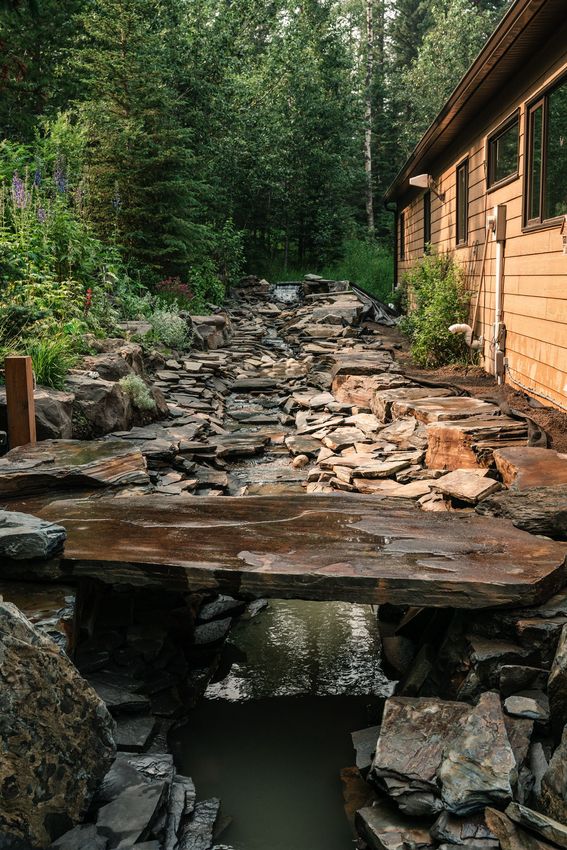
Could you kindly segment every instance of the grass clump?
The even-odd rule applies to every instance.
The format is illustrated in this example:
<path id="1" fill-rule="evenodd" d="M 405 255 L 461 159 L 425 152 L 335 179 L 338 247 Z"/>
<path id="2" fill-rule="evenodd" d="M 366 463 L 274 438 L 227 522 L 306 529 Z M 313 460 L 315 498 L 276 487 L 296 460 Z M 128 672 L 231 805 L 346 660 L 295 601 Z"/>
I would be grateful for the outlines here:
<path id="1" fill-rule="evenodd" d="M 412 356 L 418 365 L 432 368 L 465 361 L 470 353 L 462 335 L 452 334 L 449 330 L 449 325 L 467 322 L 471 295 L 465 290 L 462 269 L 450 256 L 431 254 L 420 260 L 406 276 L 403 284 L 407 291 L 409 313 L 400 324 L 400 328 L 410 339 Z"/>
<path id="2" fill-rule="evenodd" d="M 77 358 L 70 346 L 69 340 L 61 336 L 50 338 L 41 338 L 34 340 L 30 340 L 24 343 L 24 353 L 32 358 L 33 369 L 36 381 L 39 385 L 59 390 L 64 389 L 66 376 L 69 370 L 75 365 Z"/>
<path id="3" fill-rule="evenodd" d="M 148 411 L 156 409 L 156 403 L 150 392 L 149 388 L 140 376 L 134 374 L 130 374 L 120 379 L 119 384 L 122 389 L 131 400 L 134 407 L 141 411 Z"/>
<path id="4" fill-rule="evenodd" d="M 332 279 L 348 280 L 357 285 L 383 302 L 391 301 L 394 273 L 394 267 L 392 254 L 390 250 L 377 242 L 368 240 L 353 239 L 345 242 L 342 258 L 332 265 L 328 266 L 322 270 L 321 276 Z"/>

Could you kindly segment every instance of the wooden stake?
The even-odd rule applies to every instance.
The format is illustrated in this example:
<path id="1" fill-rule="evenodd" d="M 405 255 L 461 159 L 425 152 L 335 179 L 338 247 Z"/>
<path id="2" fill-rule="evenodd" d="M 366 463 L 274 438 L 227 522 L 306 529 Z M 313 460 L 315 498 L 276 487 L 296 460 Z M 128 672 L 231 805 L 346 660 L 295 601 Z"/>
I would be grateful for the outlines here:
<path id="1" fill-rule="evenodd" d="M 36 442 L 36 432 L 33 370 L 31 356 L 12 356 L 5 359 L 5 373 L 9 447 L 11 448 Z"/>

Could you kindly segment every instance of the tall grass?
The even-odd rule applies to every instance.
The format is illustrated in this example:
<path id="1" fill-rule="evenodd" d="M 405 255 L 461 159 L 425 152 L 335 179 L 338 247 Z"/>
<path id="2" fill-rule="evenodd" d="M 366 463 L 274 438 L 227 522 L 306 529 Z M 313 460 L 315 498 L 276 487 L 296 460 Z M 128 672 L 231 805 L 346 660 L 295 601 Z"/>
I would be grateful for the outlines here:
<path id="1" fill-rule="evenodd" d="M 348 280 L 364 289 L 382 301 L 390 301 L 392 296 L 394 273 L 394 261 L 390 250 L 378 243 L 352 238 L 344 243 L 340 259 L 321 268 L 311 266 L 301 267 L 294 266 L 284 269 L 282 262 L 274 261 L 266 272 L 266 277 L 271 282 L 300 280 L 308 273 L 315 273 L 329 279 Z"/>
<path id="2" fill-rule="evenodd" d="M 31 356 L 34 374 L 38 385 L 49 387 L 60 390 L 64 388 L 66 376 L 69 370 L 76 364 L 77 358 L 72 350 L 68 339 L 58 336 L 50 338 L 40 338 L 22 343 L 25 349 L 24 353 Z"/>

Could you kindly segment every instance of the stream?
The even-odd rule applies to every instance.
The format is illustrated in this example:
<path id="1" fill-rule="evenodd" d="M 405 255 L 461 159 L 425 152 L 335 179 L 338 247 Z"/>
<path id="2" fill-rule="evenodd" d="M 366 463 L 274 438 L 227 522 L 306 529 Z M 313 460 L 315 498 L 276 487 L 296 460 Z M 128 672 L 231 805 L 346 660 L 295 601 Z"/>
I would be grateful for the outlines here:
<path id="1" fill-rule="evenodd" d="M 191 714 L 186 725 L 174 733 L 171 743 L 178 768 L 194 778 L 201 799 L 221 797 L 223 814 L 232 820 L 217 843 L 239 850 L 349 850 L 355 841 L 345 816 L 339 775 L 341 768 L 355 764 L 350 732 L 378 723 L 382 701 L 391 691 L 391 685 L 380 668 L 380 647 L 375 611 L 369 606 L 336 603 L 272 600 L 268 608 L 251 620 L 241 620 L 229 636 L 216 680 L 210 684 L 203 701 Z"/>

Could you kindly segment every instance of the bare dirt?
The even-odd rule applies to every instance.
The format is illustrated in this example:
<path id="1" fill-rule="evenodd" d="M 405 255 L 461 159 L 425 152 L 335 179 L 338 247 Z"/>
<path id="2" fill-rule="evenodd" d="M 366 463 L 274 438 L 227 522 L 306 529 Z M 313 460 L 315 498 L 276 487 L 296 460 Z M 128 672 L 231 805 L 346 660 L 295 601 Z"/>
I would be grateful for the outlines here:
<path id="1" fill-rule="evenodd" d="M 547 406 L 538 400 L 507 385 L 499 386 L 493 376 L 489 375 L 479 366 L 452 365 L 436 369 L 423 368 L 416 365 L 411 356 L 407 339 L 395 329 L 386 328 L 384 335 L 390 337 L 391 342 L 400 346 L 396 353 L 396 357 L 403 366 L 407 376 L 434 382 L 452 384 L 465 390 L 472 396 L 479 398 L 490 398 L 499 402 L 504 401 L 514 409 L 527 415 L 547 433 L 552 448 L 559 452 L 567 452 L 567 413 L 551 406 Z"/>

